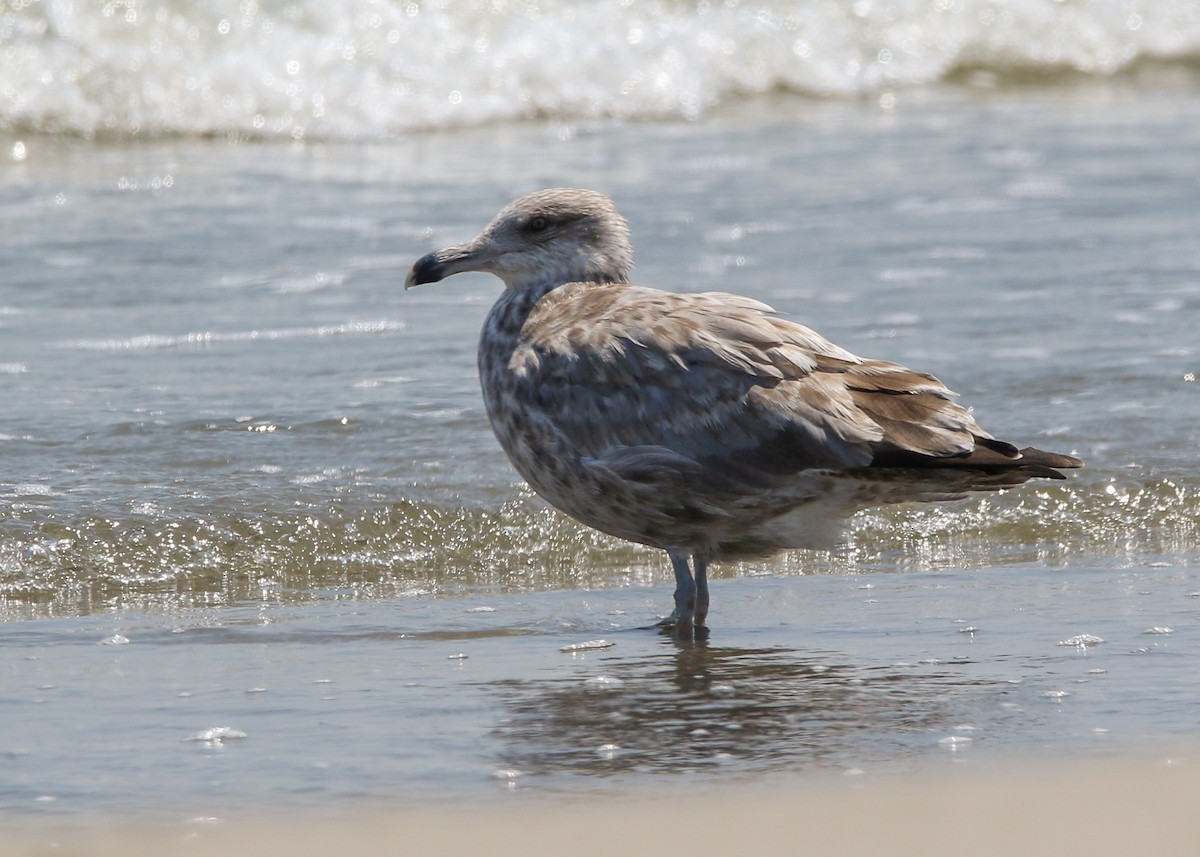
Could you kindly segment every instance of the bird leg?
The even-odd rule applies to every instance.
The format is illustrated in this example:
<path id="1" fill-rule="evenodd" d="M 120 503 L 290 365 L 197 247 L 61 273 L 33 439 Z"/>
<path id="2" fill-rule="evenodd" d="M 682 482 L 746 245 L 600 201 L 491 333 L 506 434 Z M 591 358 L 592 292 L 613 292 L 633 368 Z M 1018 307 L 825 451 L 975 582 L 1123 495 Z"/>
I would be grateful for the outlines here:
<path id="1" fill-rule="evenodd" d="M 687 554 L 674 548 L 667 551 L 676 577 L 676 588 L 674 593 L 675 609 L 673 618 L 677 634 L 691 634 L 695 620 L 697 604 L 697 583 L 689 566 Z M 705 611 L 707 611 L 707 588 L 705 584 Z"/>
<path id="2" fill-rule="evenodd" d="M 700 554 L 694 554 L 693 560 L 696 588 L 694 624 L 697 629 L 704 628 L 706 624 L 706 619 L 710 604 L 707 574 L 708 559 Z"/>

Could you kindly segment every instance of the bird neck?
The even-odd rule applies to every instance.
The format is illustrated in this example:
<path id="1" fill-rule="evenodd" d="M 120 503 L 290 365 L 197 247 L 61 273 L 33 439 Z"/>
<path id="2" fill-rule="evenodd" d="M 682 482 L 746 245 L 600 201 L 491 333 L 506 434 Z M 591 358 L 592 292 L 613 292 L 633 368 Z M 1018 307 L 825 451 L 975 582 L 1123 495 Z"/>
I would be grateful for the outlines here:
<path id="1" fill-rule="evenodd" d="M 485 322 L 482 333 L 480 354 L 481 360 L 484 355 L 484 343 L 510 343 L 515 345 L 521 330 L 533 309 L 540 300 L 560 284 L 550 282 L 543 285 L 522 284 L 518 287 L 509 284 L 491 309 Z"/>
<path id="2" fill-rule="evenodd" d="M 597 269 L 593 271 L 578 271 L 568 277 L 557 274 L 527 279 L 505 280 L 506 294 L 520 295 L 528 301 L 527 305 L 529 309 L 545 295 L 562 286 L 577 283 L 601 285 L 616 284 L 629 285 L 628 275 L 622 271 Z"/>

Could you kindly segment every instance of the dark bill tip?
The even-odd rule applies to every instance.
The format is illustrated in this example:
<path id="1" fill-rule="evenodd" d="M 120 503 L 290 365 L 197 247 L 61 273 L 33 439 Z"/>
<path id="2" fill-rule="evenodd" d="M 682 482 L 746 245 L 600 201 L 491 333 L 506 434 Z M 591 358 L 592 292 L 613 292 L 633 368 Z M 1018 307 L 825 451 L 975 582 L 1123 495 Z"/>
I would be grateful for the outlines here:
<path id="1" fill-rule="evenodd" d="M 409 288 L 419 285 L 438 282 L 446 276 L 445 265 L 439 252 L 435 251 L 425 255 L 415 262 L 406 279 L 405 287 Z"/>

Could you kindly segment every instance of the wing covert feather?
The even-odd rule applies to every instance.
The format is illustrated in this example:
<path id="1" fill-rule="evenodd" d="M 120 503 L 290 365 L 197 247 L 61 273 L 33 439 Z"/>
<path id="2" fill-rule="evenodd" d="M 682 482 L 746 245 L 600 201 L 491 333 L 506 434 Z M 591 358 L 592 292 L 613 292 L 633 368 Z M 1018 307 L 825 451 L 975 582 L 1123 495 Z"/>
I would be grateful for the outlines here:
<path id="1" fill-rule="evenodd" d="M 703 465 L 713 479 L 767 488 L 803 468 L 868 466 L 880 450 L 940 457 L 966 455 L 985 434 L 937 378 L 882 361 L 864 361 L 808 328 L 776 317 L 768 306 L 752 299 L 717 293 L 681 295 L 631 287 L 572 284 L 544 296 L 528 318 L 508 365 L 515 382 L 582 454 L 601 459 L 622 447 L 660 447 Z"/>

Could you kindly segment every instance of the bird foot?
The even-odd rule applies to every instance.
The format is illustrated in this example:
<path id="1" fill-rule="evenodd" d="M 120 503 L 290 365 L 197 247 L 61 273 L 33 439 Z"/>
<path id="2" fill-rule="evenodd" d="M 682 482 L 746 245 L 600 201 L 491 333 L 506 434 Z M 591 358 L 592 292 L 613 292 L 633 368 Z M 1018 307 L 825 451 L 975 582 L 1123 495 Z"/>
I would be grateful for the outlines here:
<path id="1" fill-rule="evenodd" d="M 677 639 L 707 639 L 709 632 L 707 626 L 698 622 L 693 619 L 685 621 L 680 619 L 679 612 L 677 609 L 669 616 L 663 618 L 655 625 L 665 633 L 669 633 Z"/>

